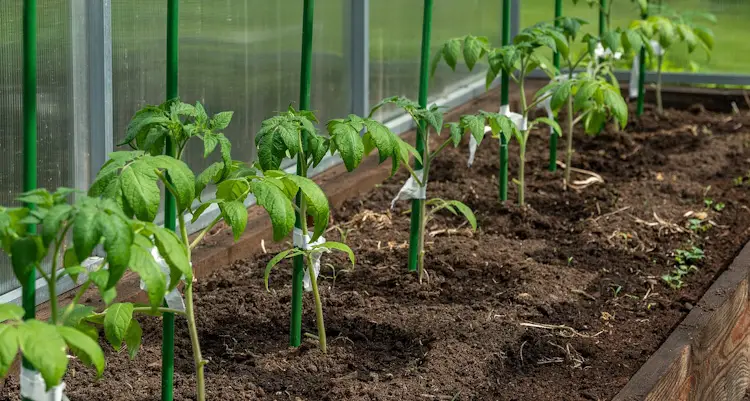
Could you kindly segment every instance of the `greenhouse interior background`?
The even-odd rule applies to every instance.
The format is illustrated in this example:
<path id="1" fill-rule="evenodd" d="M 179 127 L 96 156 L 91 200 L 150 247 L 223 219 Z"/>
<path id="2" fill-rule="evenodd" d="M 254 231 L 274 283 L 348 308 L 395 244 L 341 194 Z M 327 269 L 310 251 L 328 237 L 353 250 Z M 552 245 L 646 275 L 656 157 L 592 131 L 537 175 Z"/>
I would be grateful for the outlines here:
<path id="1" fill-rule="evenodd" d="M 134 112 L 145 104 L 158 104 L 165 98 L 166 30 L 166 1 L 140 0 L 39 0 L 38 27 L 38 186 L 52 188 L 60 186 L 88 188 L 94 174 L 123 137 L 126 126 Z M 262 120 L 298 101 L 302 7 L 297 0 L 183 0 L 180 7 L 179 44 L 179 93 L 186 102 L 202 101 L 210 112 L 233 109 L 235 117 L 226 133 L 234 145 L 233 157 L 247 161 L 255 160 L 253 138 Z M 345 116 L 351 112 L 364 113 L 385 95 L 417 96 L 422 2 L 414 0 L 319 0 L 314 30 L 312 105 L 321 120 Z M 0 151 L 0 205 L 13 205 L 22 188 L 22 0 L 0 1 Z M 670 83 L 713 85 L 750 85 L 750 41 L 738 34 L 750 20 L 750 0 L 665 0 L 666 4 L 714 13 L 720 23 L 713 27 L 717 42 L 713 55 L 686 66 L 678 50 L 668 61 Z M 435 0 L 432 44 L 467 33 L 485 36 L 497 45 L 501 34 L 501 0 Z M 484 92 L 484 72 L 481 65 L 471 73 L 464 68 L 456 75 L 443 65 L 430 84 L 430 99 L 445 106 L 457 105 Z M 552 0 L 514 0 L 513 33 L 534 22 L 552 19 Z M 16 301 L 19 292 L 8 259 L 0 259 L 0 295 L 4 301 Z M 593 21 L 586 29 L 596 30 L 597 11 L 588 7 L 583 0 L 576 6 L 569 0 L 564 3 L 566 13 Z M 638 17 L 630 2 L 618 2 L 613 11 L 613 25 L 623 25 Z M 187 160 L 194 169 L 206 166 L 214 160 L 203 158 L 201 148 L 189 149 Z M 403 132 L 411 127 L 387 109 L 377 116 Z"/>

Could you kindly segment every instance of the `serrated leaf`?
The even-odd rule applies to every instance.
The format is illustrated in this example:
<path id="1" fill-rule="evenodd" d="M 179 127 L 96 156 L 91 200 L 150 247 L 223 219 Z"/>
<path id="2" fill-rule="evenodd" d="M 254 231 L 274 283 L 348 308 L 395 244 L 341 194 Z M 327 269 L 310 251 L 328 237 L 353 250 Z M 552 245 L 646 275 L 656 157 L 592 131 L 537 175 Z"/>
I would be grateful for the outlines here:
<path id="1" fill-rule="evenodd" d="M 628 108 L 626 102 L 618 91 L 608 88 L 603 91 L 604 99 L 605 104 L 608 106 L 616 120 L 619 124 L 622 129 L 627 125 L 628 119 Z"/>
<path id="2" fill-rule="evenodd" d="M 118 303 L 110 306 L 106 311 L 103 324 L 104 326 L 105 337 L 115 350 L 119 351 L 128 329 L 133 318 L 133 312 L 134 306 L 130 303 Z"/>
<path id="3" fill-rule="evenodd" d="M 364 145 L 358 131 L 351 124 L 344 122 L 336 122 L 328 126 L 329 132 L 331 136 L 331 141 L 340 154 L 344 162 L 347 171 L 351 172 L 360 164 L 364 154 Z"/>
<path id="4" fill-rule="evenodd" d="M 92 315 L 95 311 L 94 307 L 79 304 L 75 304 L 72 310 L 65 319 L 62 323 L 62 325 L 70 327 L 78 326 L 84 319 Z M 63 309 L 59 311 L 59 319 L 62 318 L 67 308 L 63 308 Z"/>
<path id="5" fill-rule="evenodd" d="M 583 110 L 586 102 L 590 100 L 599 87 L 595 81 L 585 81 L 579 86 L 574 98 L 574 110 L 578 111 Z"/>
<path id="6" fill-rule="evenodd" d="M 58 332 L 69 346 L 73 354 L 77 356 L 81 361 L 88 365 L 95 367 L 98 378 L 102 375 L 105 363 L 103 352 L 98 343 L 92 339 L 86 334 L 72 327 L 58 326 L 57 329 Z"/>
<path id="7" fill-rule="evenodd" d="M 454 38 L 447 41 L 442 49 L 443 57 L 450 68 L 454 71 L 456 67 L 458 59 L 461 53 L 461 44 L 460 39 Z"/>
<path id="8" fill-rule="evenodd" d="M 165 277 L 150 251 L 135 243 L 131 245 L 130 256 L 130 269 L 134 272 L 138 274 L 145 284 L 149 302 L 152 307 L 158 307 L 162 304 L 167 289 L 167 285 Z"/>
<path id="9" fill-rule="evenodd" d="M 195 178 L 195 188 L 194 192 L 196 197 L 200 200 L 200 196 L 203 191 L 209 183 L 217 183 L 221 179 L 221 175 L 224 169 L 224 162 L 217 162 L 212 164 L 197 176 Z"/>
<path id="10" fill-rule="evenodd" d="M 289 175 L 284 178 L 291 181 L 299 187 L 307 203 L 308 213 L 313 217 L 314 229 L 311 241 L 316 241 L 326 230 L 328 223 L 330 214 L 328 200 L 325 194 L 319 186 L 313 181 L 307 178 L 294 175 Z"/>
<path id="11" fill-rule="evenodd" d="M 144 163 L 134 163 L 123 169 L 120 176 L 122 193 L 125 200 L 128 206 L 134 213 L 138 220 L 150 222 L 154 220 L 158 211 L 161 196 L 159 188 L 157 184 L 158 177 L 151 165 Z"/>
<path id="12" fill-rule="evenodd" d="M 102 213 L 97 217 L 96 222 L 100 232 L 104 238 L 104 246 L 110 274 L 105 289 L 113 288 L 127 269 L 130 259 L 130 251 L 133 240 L 133 233 L 128 222 L 118 215 L 107 215 Z"/>
<path id="13" fill-rule="evenodd" d="M 375 120 L 367 119 L 363 121 L 367 132 L 372 140 L 374 147 L 378 149 L 379 155 L 379 162 L 381 163 L 389 157 L 392 157 L 394 153 L 394 142 L 391 138 L 395 135 L 383 124 Z"/>
<path id="14" fill-rule="evenodd" d="M 211 121 L 211 130 L 223 130 L 228 127 L 230 123 L 233 116 L 233 111 L 227 111 L 221 112 L 216 114 Z"/>
<path id="15" fill-rule="evenodd" d="M 257 204 L 264 208 L 268 213 L 272 223 L 274 241 L 279 241 L 288 235 L 294 226 L 295 220 L 294 209 L 291 202 L 279 187 L 270 183 L 265 180 L 259 180 L 251 182 L 251 192 L 255 195 Z"/>
<path id="16" fill-rule="evenodd" d="M 570 81 L 565 81 L 556 86 L 552 93 L 550 101 L 550 106 L 552 110 L 556 112 L 566 105 L 571 94 L 572 82 Z"/>
<path id="17" fill-rule="evenodd" d="M 445 125 L 449 129 L 449 131 L 454 147 L 458 147 L 460 143 L 463 136 L 464 130 L 460 127 L 459 123 L 452 122 Z"/>
<path id="18" fill-rule="evenodd" d="M 244 200 L 250 189 L 250 185 L 246 179 L 238 178 L 240 179 L 230 179 L 222 182 L 217 185 L 216 194 L 216 198 L 226 201 Z"/>
<path id="19" fill-rule="evenodd" d="M 161 109 L 153 106 L 147 106 L 136 113 L 129 123 L 126 129 L 126 137 L 116 146 L 121 146 L 126 144 L 130 144 L 139 136 L 145 136 L 154 125 L 166 125 L 171 121 L 166 117 Z"/>
<path id="20" fill-rule="evenodd" d="M 231 150 L 232 146 L 230 141 L 222 133 L 218 137 L 219 142 L 220 154 L 223 162 L 225 166 L 225 172 L 224 177 L 228 173 L 229 169 L 232 165 Z"/>
<path id="21" fill-rule="evenodd" d="M 68 362 L 67 351 L 67 346 L 64 340 L 57 330 L 55 326 L 35 320 L 29 320 L 17 327 L 18 339 L 21 351 L 26 359 L 43 377 L 47 388 L 59 385 L 67 369 Z"/>
<path id="22" fill-rule="evenodd" d="M 437 69 L 440 61 L 442 58 L 442 52 L 443 54 L 442 47 L 433 55 L 430 66 L 430 77 L 434 76 Z"/>
<path id="23" fill-rule="evenodd" d="M 9 370 L 18 353 L 19 346 L 18 341 L 17 330 L 15 326 L 7 325 L 0 325 L 0 377 L 5 377 Z"/>
<path id="24" fill-rule="evenodd" d="M 204 134 L 203 138 L 204 150 L 204 158 L 207 158 L 215 149 L 218 144 L 218 139 L 216 135 L 212 133 L 208 132 L 208 133 Z"/>
<path id="25" fill-rule="evenodd" d="M 245 230 L 248 220 L 248 212 L 243 203 L 239 201 L 231 201 L 229 202 L 224 202 L 219 204 L 222 216 L 226 223 L 231 227 L 235 241 L 237 241 Z"/>
<path id="26" fill-rule="evenodd" d="M 481 57 L 484 50 L 482 43 L 475 37 L 471 35 L 467 35 L 463 43 L 463 53 L 464 59 L 469 71 L 472 71 L 477 62 Z"/>
<path id="27" fill-rule="evenodd" d="M 76 214 L 73 220 L 72 232 L 74 249 L 76 254 L 76 259 L 81 262 L 91 255 L 92 251 L 99 243 L 101 236 L 100 226 L 97 221 L 100 211 L 92 207 L 83 207 Z"/>
<path id="28" fill-rule="evenodd" d="M 47 246 L 53 242 L 57 237 L 61 229 L 61 223 L 68 219 L 73 209 L 69 204 L 60 204 L 54 206 L 48 210 L 43 220 L 42 235 L 44 245 Z"/>
<path id="29" fill-rule="evenodd" d="M 140 348 L 142 341 L 142 330 L 140 325 L 134 318 L 130 323 L 130 324 L 125 334 L 124 340 L 128 350 L 129 358 L 134 359 L 138 352 Z"/>
<path id="30" fill-rule="evenodd" d="M 22 193 L 17 199 L 20 202 L 27 204 L 35 205 L 47 208 L 52 207 L 54 200 L 52 195 L 45 189 L 38 189 Z"/>
<path id="31" fill-rule="evenodd" d="M 23 307 L 13 304 L 6 303 L 4 304 L 0 304 L 0 323 L 10 320 L 13 321 L 21 320 L 25 314 Z"/>
<path id="32" fill-rule="evenodd" d="M 481 143 L 485 135 L 485 120 L 484 116 L 476 115 L 466 115 L 461 117 L 461 122 L 471 133 L 478 145 Z"/>

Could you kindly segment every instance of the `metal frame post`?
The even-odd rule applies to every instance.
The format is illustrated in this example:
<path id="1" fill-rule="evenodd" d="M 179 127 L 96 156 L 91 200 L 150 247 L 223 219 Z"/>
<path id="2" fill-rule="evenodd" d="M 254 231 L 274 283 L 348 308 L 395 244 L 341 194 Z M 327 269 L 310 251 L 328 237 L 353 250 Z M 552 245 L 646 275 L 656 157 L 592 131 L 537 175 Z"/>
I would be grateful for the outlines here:
<path id="1" fill-rule="evenodd" d="M 345 43 L 344 56 L 347 62 L 346 81 L 348 85 L 349 106 L 349 112 L 356 115 L 365 116 L 369 113 L 369 62 L 369 43 L 370 39 L 369 30 L 369 16 L 370 0 L 351 0 L 344 3 L 344 10 L 344 39 Z"/>

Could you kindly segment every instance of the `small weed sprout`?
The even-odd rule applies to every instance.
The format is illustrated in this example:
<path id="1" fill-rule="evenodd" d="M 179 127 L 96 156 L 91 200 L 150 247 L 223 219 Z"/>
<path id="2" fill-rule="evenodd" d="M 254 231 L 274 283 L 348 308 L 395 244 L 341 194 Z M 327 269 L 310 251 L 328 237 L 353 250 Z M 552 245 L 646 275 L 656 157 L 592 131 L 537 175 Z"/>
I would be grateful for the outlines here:
<path id="1" fill-rule="evenodd" d="M 690 273 L 698 270 L 697 264 L 705 258 L 704 250 L 694 246 L 688 250 L 678 249 L 674 251 L 675 256 L 674 257 L 675 265 L 673 270 L 669 273 L 662 276 L 662 280 L 672 288 L 677 289 L 681 288 L 684 284 L 684 277 Z"/>

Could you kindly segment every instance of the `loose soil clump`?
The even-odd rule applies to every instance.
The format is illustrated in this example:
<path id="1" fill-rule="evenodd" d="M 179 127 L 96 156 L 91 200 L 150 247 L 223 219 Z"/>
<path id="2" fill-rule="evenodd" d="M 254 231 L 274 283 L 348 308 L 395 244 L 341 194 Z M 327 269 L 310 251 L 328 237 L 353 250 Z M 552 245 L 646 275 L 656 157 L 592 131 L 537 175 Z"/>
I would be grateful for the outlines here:
<path id="1" fill-rule="evenodd" d="M 750 238 L 748 188 L 736 181 L 750 171 L 750 116 L 713 113 L 698 107 L 686 111 L 670 110 L 661 118 L 651 111 L 621 132 L 611 127 L 596 137 L 577 133 L 573 166 L 600 174 L 604 181 L 578 190 L 562 191 L 562 172 L 547 172 L 547 131 L 534 132 L 529 144 L 526 209 L 516 207 L 514 187 L 510 189 L 510 201 L 503 205 L 497 199 L 498 146 L 491 139 L 481 144 L 473 168 L 466 167 L 466 147 L 445 151 L 433 164 L 428 195 L 465 202 L 476 211 L 480 229 L 473 234 L 461 218 L 446 212 L 428 224 L 426 270 L 428 279 L 421 285 L 406 269 L 409 222 L 407 202 L 389 211 L 389 204 L 406 177 L 403 173 L 337 209 L 326 237 L 347 242 L 358 256 L 353 270 L 341 255 L 324 256 L 321 287 L 329 341 L 329 355 L 322 355 L 311 338 L 298 349 L 287 348 L 291 272 L 287 264 L 271 274 L 270 294 L 263 288 L 263 270 L 273 253 L 262 254 L 229 267 L 196 285 L 198 325 L 207 366 L 208 395 L 211 400 L 610 400 L 665 339 Z M 65 382 L 72 401 L 159 400 L 161 325 L 156 317 L 143 320 L 144 345 L 134 362 L 124 352 L 109 352 L 104 379 L 94 380 L 93 372 L 74 361 Z M 193 400 L 194 373 L 186 323 L 178 318 L 176 339 L 175 400 Z M 669 288 L 660 278 L 674 268 L 674 251 L 696 245 L 707 255 L 680 291 Z M 312 297 L 306 295 L 304 330 L 315 332 Z M 497 110 L 495 97 L 474 102 L 475 109 Z M 0 398 L 14 400 L 18 384 L 10 379 Z M 510 172 L 516 172 L 517 148 L 512 143 Z M 705 229 L 691 230 L 689 220 L 698 218 Z M 576 180 L 588 177 L 574 173 Z"/>

